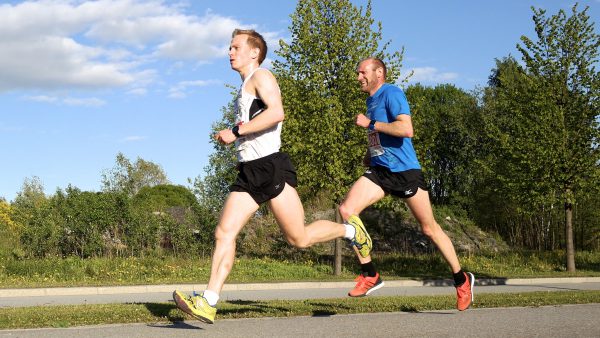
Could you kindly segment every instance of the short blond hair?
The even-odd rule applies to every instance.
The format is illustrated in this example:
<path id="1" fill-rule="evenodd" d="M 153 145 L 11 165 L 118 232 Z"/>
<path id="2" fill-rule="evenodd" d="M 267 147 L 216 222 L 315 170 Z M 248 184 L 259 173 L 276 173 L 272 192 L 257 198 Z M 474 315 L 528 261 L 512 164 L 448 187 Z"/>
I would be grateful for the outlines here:
<path id="1" fill-rule="evenodd" d="M 257 48 L 260 50 L 258 59 L 259 65 L 265 60 L 267 52 L 267 46 L 266 42 L 261 34 L 260 34 L 254 30 L 250 29 L 235 29 L 232 34 L 232 38 L 238 35 L 248 35 L 247 42 L 252 48 Z"/>

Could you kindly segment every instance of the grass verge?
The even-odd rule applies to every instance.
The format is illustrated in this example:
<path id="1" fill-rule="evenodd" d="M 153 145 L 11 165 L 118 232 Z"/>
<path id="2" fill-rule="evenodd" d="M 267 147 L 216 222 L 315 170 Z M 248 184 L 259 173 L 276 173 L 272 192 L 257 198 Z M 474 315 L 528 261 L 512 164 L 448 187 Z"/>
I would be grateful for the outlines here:
<path id="1" fill-rule="evenodd" d="M 196 283 L 206 283 L 210 273 L 210 260 L 206 258 L 149 257 L 143 258 L 103 258 L 83 259 L 69 257 L 63 258 L 29 259 L 11 259 L 0 260 L 0 284 L 4 288 L 58 287 Z M 565 272 L 562 252 L 506 252 L 483 254 L 461 255 L 460 260 L 464 270 L 474 272 L 478 278 L 511 278 L 600 276 L 600 252 L 578 252 L 576 256 L 577 273 Z M 332 276 L 332 265 L 324 260 L 316 261 L 298 261 L 268 258 L 237 258 L 231 274 L 228 278 L 228 283 L 352 280 L 360 270 L 354 256 L 344 257 L 344 264 L 341 276 Z M 408 278 L 419 279 L 429 279 L 450 278 L 447 264 L 439 254 L 410 255 L 406 254 L 388 254 L 374 257 L 374 263 L 381 274 L 388 280 Z"/>
<path id="2" fill-rule="evenodd" d="M 273 317 L 318 316 L 357 313 L 382 312 L 415 312 L 431 310 L 455 310 L 455 296 L 400 296 L 396 297 L 382 297 L 325 299 L 259 301 L 233 301 L 219 303 L 217 319 L 227 319 Z M 191 319 L 171 303 L 138 303 L 132 304 L 82 305 L 14 308 L 0 308 L 0 329 L 13 329 L 55 327 L 66 327 L 103 324 L 177 322 Z M 532 307 L 568 304 L 600 303 L 600 291 L 557 291 L 552 292 L 507 293 L 499 294 L 478 294 L 473 308 L 516 307 Z"/>

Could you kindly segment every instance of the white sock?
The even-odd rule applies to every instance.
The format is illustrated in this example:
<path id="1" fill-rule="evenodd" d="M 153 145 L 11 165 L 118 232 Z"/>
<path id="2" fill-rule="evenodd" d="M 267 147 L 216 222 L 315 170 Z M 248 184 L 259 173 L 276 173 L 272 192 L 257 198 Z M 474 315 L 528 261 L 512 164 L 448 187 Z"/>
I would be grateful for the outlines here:
<path id="1" fill-rule="evenodd" d="M 353 226 L 346 223 L 344 223 L 345 230 L 345 234 L 344 238 L 349 239 L 350 239 L 354 238 L 356 231 L 354 227 Z"/>
<path id="2" fill-rule="evenodd" d="M 219 299 L 219 295 L 216 293 L 208 289 L 204 291 L 203 296 L 207 301 L 209 305 L 213 306 L 214 307 L 217 303 Z"/>

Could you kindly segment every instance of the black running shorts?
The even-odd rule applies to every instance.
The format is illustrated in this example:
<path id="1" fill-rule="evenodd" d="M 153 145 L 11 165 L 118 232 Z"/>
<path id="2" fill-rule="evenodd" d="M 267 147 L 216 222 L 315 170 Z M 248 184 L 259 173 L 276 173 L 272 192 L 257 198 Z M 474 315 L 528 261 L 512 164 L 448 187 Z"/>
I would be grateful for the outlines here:
<path id="1" fill-rule="evenodd" d="M 421 169 L 415 169 L 399 172 L 391 172 L 388 168 L 380 166 L 370 166 L 363 175 L 365 177 L 372 181 L 383 189 L 385 193 L 402 198 L 409 198 L 413 196 L 417 193 L 418 188 L 425 190 L 427 189 Z"/>
<path id="2" fill-rule="evenodd" d="M 290 160 L 288 155 L 282 152 L 278 152 L 258 159 L 245 162 L 240 162 L 238 166 L 239 171 L 236 180 L 230 187 L 230 192 L 248 192 L 258 205 L 278 196 L 283 190 L 286 183 L 293 187 L 297 187 L 297 178 L 295 169 Z"/>

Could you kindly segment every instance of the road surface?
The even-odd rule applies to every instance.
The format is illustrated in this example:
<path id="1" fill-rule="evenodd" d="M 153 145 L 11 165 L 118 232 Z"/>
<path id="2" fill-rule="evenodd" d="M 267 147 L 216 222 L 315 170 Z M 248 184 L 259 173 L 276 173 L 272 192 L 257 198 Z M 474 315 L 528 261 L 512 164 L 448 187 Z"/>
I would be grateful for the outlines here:
<path id="1" fill-rule="evenodd" d="M 330 337 L 334 338 L 361 337 L 463 337 L 600 337 L 600 326 L 597 321 L 600 316 L 600 304 L 587 304 L 523 308 L 470 309 L 464 312 L 452 311 L 430 311 L 415 313 L 398 312 L 308 317 L 221 320 L 212 325 L 194 321 L 174 323 L 91 326 L 61 329 L 7 330 L 0 331 L 0 338 L 8 337 L 89 338 L 127 337 L 131 338 L 152 337 L 215 337 L 275 337 L 279 338 L 294 337 Z"/>

